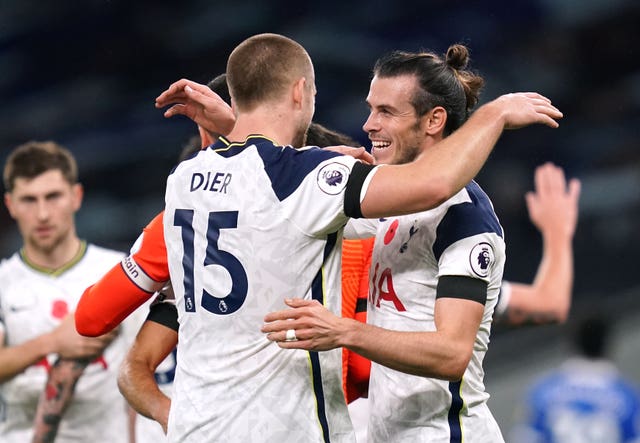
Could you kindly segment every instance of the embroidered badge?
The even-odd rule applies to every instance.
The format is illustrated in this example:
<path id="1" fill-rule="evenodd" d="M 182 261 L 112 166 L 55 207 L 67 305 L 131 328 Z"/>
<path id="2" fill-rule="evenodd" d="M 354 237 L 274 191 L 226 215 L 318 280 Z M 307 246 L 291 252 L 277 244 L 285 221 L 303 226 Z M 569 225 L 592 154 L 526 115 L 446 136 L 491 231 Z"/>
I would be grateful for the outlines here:
<path id="1" fill-rule="evenodd" d="M 349 174 L 349 170 L 348 167 L 340 163 L 336 163 L 335 162 L 323 166 L 318 173 L 317 181 L 319 186 L 322 191 L 330 195 L 335 195 L 340 193 L 345 188 Z"/>
<path id="2" fill-rule="evenodd" d="M 487 277 L 491 266 L 495 258 L 492 246 L 488 243 L 482 242 L 473 247 L 469 257 L 470 265 L 474 273 L 480 277 Z"/>

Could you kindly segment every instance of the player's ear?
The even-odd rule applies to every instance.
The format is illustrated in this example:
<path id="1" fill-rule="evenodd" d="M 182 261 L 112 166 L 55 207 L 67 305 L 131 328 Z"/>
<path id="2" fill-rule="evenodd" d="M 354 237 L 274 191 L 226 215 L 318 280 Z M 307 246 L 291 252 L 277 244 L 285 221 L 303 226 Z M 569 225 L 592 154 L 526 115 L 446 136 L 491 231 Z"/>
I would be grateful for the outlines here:
<path id="1" fill-rule="evenodd" d="M 296 81 L 293 85 L 292 90 L 292 97 L 294 105 L 297 109 L 302 108 L 303 104 L 304 96 L 305 92 L 306 78 L 302 77 Z"/>
<path id="2" fill-rule="evenodd" d="M 425 131 L 427 135 L 433 136 L 444 131 L 447 119 L 447 113 L 445 109 L 441 106 L 436 106 L 427 113 L 423 118 L 425 121 Z"/>
<path id="3" fill-rule="evenodd" d="M 79 210 L 81 206 L 84 192 L 83 187 L 80 183 L 75 183 L 72 187 L 72 191 L 73 207 L 75 211 Z"/>
<path id="4" fill-rule="evenodd" d="M 4 201 L 5 205 L 7 208 L 9 213 L 12 218 L 16 218 L 15 217 L 13 213 L 13 209 L 11 195 L 9 192 L 5 192 L 4 197 Z"/>
<path id="5" fill-rule="evenodd" d="M 201 141 L 201 146 L 203 149 L 206 147 L 211 145 L 216 142 L 219 136 L 218 134 L 215 134 L 205 129 L 198 125 L 198 129 Z"/>

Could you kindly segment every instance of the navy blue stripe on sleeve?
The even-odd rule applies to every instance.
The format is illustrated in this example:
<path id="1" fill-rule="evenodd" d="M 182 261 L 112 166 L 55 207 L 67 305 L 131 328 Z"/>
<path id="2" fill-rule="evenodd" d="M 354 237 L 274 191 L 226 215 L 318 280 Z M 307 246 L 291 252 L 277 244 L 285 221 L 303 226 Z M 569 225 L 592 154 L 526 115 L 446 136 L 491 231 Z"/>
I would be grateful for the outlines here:
<path id="1" fill-rule="evenodd" d="M 494 233 L 503 238 L 503 231 L 495 214 L 489 199 L 482 189 L 475 182 L 471 182 L 465 188 L 472 202 L 462 203 L 449 207 L 446 214 L 439 224 L 436 230 L 436 239 L 433 245 L 433 254 L 438 261 L 443 252 L 452 244 L 464 238 L 484 233 Z"/>
<path id="2" fill-rule="evenodd" d="M 296 191 L 302 182 L 308 175 L 313 170 L 322 162 L 326 160 L 341 155 L 334 152 L 323 150 L 319 148 L 312 148 L 301 150 L 296 150 L 289 147 L 275 149 L 271 147 L 260 145 L 258 151 L 264 163 L 265 171 L 271 181 L 273 190 L 278 199 L 282 201 Z"/>

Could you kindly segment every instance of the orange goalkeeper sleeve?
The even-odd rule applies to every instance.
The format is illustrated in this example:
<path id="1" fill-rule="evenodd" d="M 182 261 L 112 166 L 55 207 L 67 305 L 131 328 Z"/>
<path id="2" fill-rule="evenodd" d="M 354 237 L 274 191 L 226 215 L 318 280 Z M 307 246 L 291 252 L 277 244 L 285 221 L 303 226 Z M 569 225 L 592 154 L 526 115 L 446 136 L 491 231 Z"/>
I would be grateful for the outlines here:
<path id="1" fill-rule="evenodd" d="M 132 249 L 131 254 L 123 259 L 121 263 L 116 265 L 97 282 L 85 290 L 77 306 L 75 313 L 76 330 L 82 335 L 94 337 L 105 334 L 116 327 L 130 314 L 170 281 L 166 248 L 163 231 L 163 211 L 145 227 L 141 236 Z"/>
<path id="2" fill-rule="evenodd" d="M 353 240 L 344 240 L 342 252 L 342 316 L 355 319 L 364 323 L 366 319 L 369 277 L 374 238 Z M 343 348 L 343 387 L 348 404 L 359 397 L 367 397 L 371 361 L 350 350 Z"/>

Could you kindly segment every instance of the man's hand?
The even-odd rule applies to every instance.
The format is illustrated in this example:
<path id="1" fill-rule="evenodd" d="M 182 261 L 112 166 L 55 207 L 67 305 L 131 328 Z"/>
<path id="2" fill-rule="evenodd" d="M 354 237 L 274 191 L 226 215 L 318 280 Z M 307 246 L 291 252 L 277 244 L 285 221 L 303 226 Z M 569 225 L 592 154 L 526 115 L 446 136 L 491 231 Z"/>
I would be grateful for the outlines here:
<path id="1" fill-rule="evenodd" d="M 92 359 L 99 356 L 118 334 L 118 329 L 115 329 L 108 333 L 98 337 L 93 338 L 80 336 L 75 329 L 75 323 L 73 314 L 69 314 L 63 320 L 59 326 L 51 333 L 55 342 L 56 353 L 63 359 Z"/>
<path id="2" fill-rule="evenodd" d="M 535 192 L 528 192 L 525 197 L 529 215 L 531 221 L 544 235 L 559 236 L 563 238 L 572 238 L 576 227 L 578 216 L 578 202 L 580 194 L 580 181 L 576 179 L 569 180 L 568 186 L 562 169 L 549 162 L 535 169 Z"/>
<path id="3" fill-rule="evenodd" d="M 264 319 L 265 323 L 260 331 L 267 333 L 267 339 L 276 342 L 281 348 L 294 349 L 301 349 L 319 351 L 334 349 L 341 346 L 339 338 L 345 331 L 345 322 L 356 320 L 344 319 L 335 315 L 315 300 L 288 299 L 284 302 L 292 308 L 267 314 Z M 287 341 L 287 330 L 294 330 L 296 341 Z"/>
<path id="4" fill-rule="evenodd" d="M 339 153 L 344 155 L 348 155 L 353 157 L 367 164 L 373 164 L 374 160 L 373 156 L 363 147 L 353 147 L 342 145 L 337 146 L 331 146 L 323 148 L 323 149 Z"/>
<path id="5" fill-rule="evenodd" d="M 171 106 L 163 115 L 168 118 L 177 115 L 183 115 L 191 119 L 197 124 L 211 133 L 221 135 L 229 134 L 235 125 L 235 116 L 230 106 L 207 86 L 185 79 L 181 79 L 173 84 L 156 98 L 155 107 L 160 108 Z"/>
<path id="6" fill-rule="evenodd" d="M 505 129 L 516 129 L 537 123 L 544 124 L 556 129 L 559 125 L 556 120 L 562 118 L 563 114 L 554 106 L 551 104 L 551 100 L 537 93 L 529 92 L 523 93 L 512 93 L 503 95 L 483 106 L 495 108 L 502 116 Z"/>

